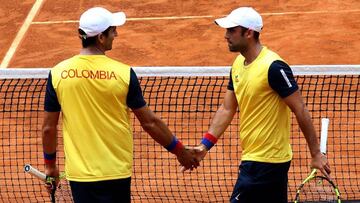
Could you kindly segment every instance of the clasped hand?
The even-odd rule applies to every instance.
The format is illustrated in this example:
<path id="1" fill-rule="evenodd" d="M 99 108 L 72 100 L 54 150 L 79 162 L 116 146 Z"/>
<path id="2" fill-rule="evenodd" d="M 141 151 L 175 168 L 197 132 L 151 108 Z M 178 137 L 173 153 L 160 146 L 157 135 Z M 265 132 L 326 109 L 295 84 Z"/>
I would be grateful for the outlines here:
<path id="1" fill-rule="evenodd" d="M 177 156 L 177 158 L 181 166 L 180 170 L 181 172 L 185 172 L 187 170 L 193 171 L 192 170 L 197 168 L 200 164 L 200 163 L 203 159 L 207 153 L 207 150 L 205 146 L 201 144 L 200 145 L 193 147 L 185 147 Z"/>

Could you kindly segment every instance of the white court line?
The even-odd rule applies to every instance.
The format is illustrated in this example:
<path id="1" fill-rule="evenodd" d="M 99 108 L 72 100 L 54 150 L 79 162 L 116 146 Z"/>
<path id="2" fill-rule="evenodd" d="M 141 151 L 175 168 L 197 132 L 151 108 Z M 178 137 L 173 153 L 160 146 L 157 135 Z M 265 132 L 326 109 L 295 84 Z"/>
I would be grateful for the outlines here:
<path id="1" fill-rule="evenodd" d="M 310 11 L 288 12 L 281 12 L 265 13 L 261 13 L 261 15 L 266 16 L 270 16 L 287 15 L 312 14 L 333 14 L 350 13 L 360 13 L 360 9 L 352 9 L 350 10 L 328 10 Z"/>
<path id="2" fill-rule="evenodd" d="M 293 15 L 314 14 L 327 14 L 348 13 L 360 13 L 360 9 L 354 9 L 352 10 L 329 10 L 311 11 L 307 11 L 287 12 L 277 12 L 265 13 L 261 13 L 262 16 L 272 16 L 289 15 Z M 191 19 L 195 19 L 212 18 L 216 18 L 225 17 L 223 16 L 206 15 L 204 16 L 179 16 L 159 17 L 152 17 L 132 18 L 127 18 L 127 21 L 138 21 L 157 20 L 172 20 Z M 63 24 L 72 23 L 76 23 L 80 22 L 77 20 L 66 20 L 64 21 L 48 21 L 32 22 L 32 24 L 42 25 L 45 24 Z"/>
<path id="3" fill-rule="evenodd" d="M 206 16 L 179 16 L 161 17 L 151 17 L 133 18 L 128 18 L 125 20 L 130 21 L 140 21 L 159 20 L 171 20 L 190 19 L 197 19 L 210 18 L 214 18 L 215 16 L 208 15 Z M 36 22 L 32 22 L 32 24 L 60 24 L 73 23 L 77 23 L 80 21 L 76 20 L 68 20 L 64 21 L 50 21 Z"/>
<path id="4" fill-rule="evenodd" d="M 6 54 L 1 63 L 0 68 L 7 68 L 20 43 L 30 26 L 34 18 L 40 9 L 41 6 L 45 0 L 36 0 L 33 6 L 27 16 L 24 22 L 16 36 Z"/>

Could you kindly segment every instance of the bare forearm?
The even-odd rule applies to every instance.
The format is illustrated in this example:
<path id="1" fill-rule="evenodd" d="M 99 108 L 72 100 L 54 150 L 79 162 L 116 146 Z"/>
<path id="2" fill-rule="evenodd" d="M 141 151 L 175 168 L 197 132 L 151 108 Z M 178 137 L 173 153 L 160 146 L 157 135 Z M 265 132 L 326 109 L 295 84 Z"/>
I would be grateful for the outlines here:
<path id="1" fill-rule="evenodd" d="M 299 90 L 298 90 L 287 97 L 283 98 L 284 101 L 290 108 L 295 114 L 299 125 L 301 129 L 308 144 L 312 158 L 312 167 L 318 169 L 328 178 L 331 171 L 329 165 L 328 165 L 326 157 L 320 153 L 320 148 L 318 143 L 318 139 L 309 113 L 307 108 L 303 101 Z"/>
<path id="2" fill-rule="evenodd" d="M 47 168 L 56 168 L 56 158 L 57 138 L 57 128 L 60 112 L 45 112 L 44 115 L 44 121 L 42 129 L 42 137 L 43 147 L 44 157 L 45 163 Z"/>
<path id="3" fill-rule="evenodd" d="M 311 119 L 310 114 L 305 106 L 303 109 L 298 112 L 295 113 L 296 115 L 297 120 L 300 127 L 308 144 L 309 149 L 312 156 L 313 157 L 320 152 L 319 146 L 318 139 L 316 135 L 316 132 Z"/>
<path id="4" fill-rule="evenodd" d="M 157 142 L 163 146 L 165 147 L 169 145 L 172 142 L 173 136 L 170 130 L 169 129 L 162 120 L 158 118 L 155 118 L 150 121 L 142 126 L 147 133 Z"/>
<path id="5" fill-rule="evenodd" d="M 144 130 L 157 142 L 163 146 L 166 147 L 171 143 L 173 139 L 173 135 L 169 129 L 162 120 L 151 111 L 147 105 L 143 107 L 138 109 L 133 109 L 133 111 L 136 116 L 140 122 Z"/>
<path id="6" fill-rule="evenodd" d="M 314 127 L 311 119 L 310 114 L 304 102 L 303 101 L 299 90 L 297 90 L 297 91 L 287 97 L 283 99 L 284 101 L 294 113 L 306 140 L 311 153 L 312 157 L 316 156 L 320 151 L 318 141 Z"/>
<path id="7" fill-rule="evenodd" d="M 297 119 L 301 129 L 302 129 L 304 135 L 308 144 L 312 158 L 312 160 L 311 167 L 319 169 L 326 177 L 330 178 L 330 174 L 331 172 L 330 167 L 325 156 L 326 155 L 321 154 L 319 145 L 315 130 L 311 120 L 310 115 L 307 109 L 305 107 L 302 111 L 296 114 Z"/>
<path id="8" fill-rule="evenodd" d="M 199 164 L 193 157 L 188 150 L 185 149 L 185 148 L 179 140 L 175 139 L 171 132 L 164 122 L 158 117 L 149 109 L 147 105 L 143 107 L 138 109 L 133 109 L 133 111 L 140 122 L 144 130 L 158 143 L 164 147 L 170 152 L 176 155 L 179 162 L 182 166 L 184 166 L 183 170 L 191 169 L 196 168 Z"/>
<path id="9" fill-rule="evenodd" d="M 230 124 L 236 111 L 234 110 L 229 110 L 225 109 L 223 105 L 218 109 L 211 122 L 210 129 L 209 127 L 209 132 L 213 135 L 218 138 L 222 137 L 221 136 Z"/>
<path id="10" fill-rule="evenodd" d="M 57 145 L 57 129 L 52 127 L 44 127 L 43 130 L 42 139 L 43 145 L 43 149 L 45 153 L 50 154 L 54 153 L 56 151 Z"/>

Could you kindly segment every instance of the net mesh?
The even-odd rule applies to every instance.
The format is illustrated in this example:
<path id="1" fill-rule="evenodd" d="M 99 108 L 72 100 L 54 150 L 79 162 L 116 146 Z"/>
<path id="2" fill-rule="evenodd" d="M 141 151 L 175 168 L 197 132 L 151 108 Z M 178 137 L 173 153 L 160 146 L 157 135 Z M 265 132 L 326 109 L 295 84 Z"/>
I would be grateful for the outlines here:
<path id="1" fill-rule="evenodd" d="M 185 174 L 180 173 L 176 157 L 157 144 L 142 129 L 138 121 L 133 116 L 134 148 L 134 170 L 132 178 L 132 202 L 228 202 L 236 179 L 241 156 L 240 142 L 238 138 L 238 120 L 236 114 L 231 124 L 217 144 L 208 154 L 199 169 Z M 0 186 L 0 202 L 49 202 L 50 198 L 40 181 L 23 172 L 24 165 L 29 163 L 40 170 L 44 171 L 41 140 L 41 130 L 47 70 L 1 70 L 0 75 Z M 293 68 L 298 83 L 312 116 L 316 128 L 319 132 L 321 118 L 326 117 L 330 119 L 327 151 L 334 181 L 338 184 L 342 199 L 349 200 L 360 200 L 360 148 L 355 147 L 360 143 L 360 67 L 317 67 L 299 66 Z M 162 67 L 139 67 L 135 69 L 139 77 L 145 98 L 151 109 L 167 123 L 170 128 L 185 145 L 197 145 L 208 128 L 212 117 L 222 101 L 228 81 L 229 67 Z M 291 140 L 294 156 L 289 173 L 289 182 L 288 195 L 290 201 L 294 198 L 297 187 L 309 173 L 310 154 L 303 136 L 294 117 L 292 117 Z M 58 201 L 71 202 L 71 193 L 66 180 L 57 194 Z M 64 167 L 64 159 L 61 129 L 59 131 L 58 164 L 61 171 Z"/>

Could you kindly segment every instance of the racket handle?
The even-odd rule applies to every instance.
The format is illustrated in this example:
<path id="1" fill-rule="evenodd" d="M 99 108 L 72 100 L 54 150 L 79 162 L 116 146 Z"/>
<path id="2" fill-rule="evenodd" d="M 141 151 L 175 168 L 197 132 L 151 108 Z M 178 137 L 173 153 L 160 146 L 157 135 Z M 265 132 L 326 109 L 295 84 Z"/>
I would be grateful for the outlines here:
<path id="1" fill-rule="evenodd" d="M 329 119 L 327 118 L 322 118 L 321 121 L 321 132 L 320 145 L 320 149 L 321 153 L 326 154 L 327 143 L 328 133 Z"/>
<path id="2" fill-rule="evenodd" d="M 33 176 L 45 182 L 46 180 L 47 175 L 46 177 L 46 175 L 30 165 L 31 164 L 27 164 L 24 166 L 24 170 L 27 174 L 28 173 Z"/>

